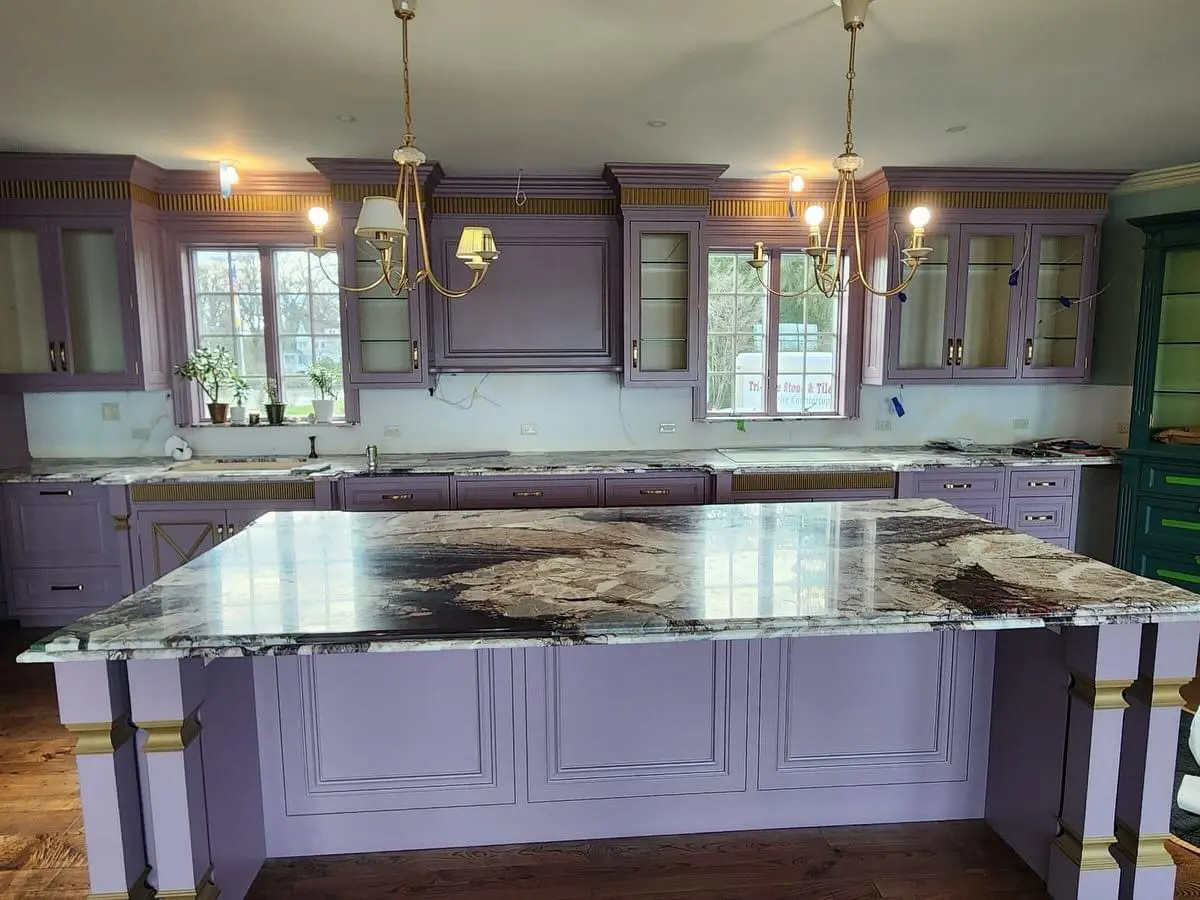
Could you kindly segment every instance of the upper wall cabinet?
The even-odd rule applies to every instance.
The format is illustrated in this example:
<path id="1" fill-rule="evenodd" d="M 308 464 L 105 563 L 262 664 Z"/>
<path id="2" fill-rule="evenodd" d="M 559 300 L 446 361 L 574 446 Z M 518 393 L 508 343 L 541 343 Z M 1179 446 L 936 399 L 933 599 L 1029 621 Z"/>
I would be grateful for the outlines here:
<path id="1" fill-rule="evenodd" d="M 872 272 L 886 272 L 889 286 L 897 286 L 904 274 L 898 249 L 909 241 L 906 208 L 923 203 L 936 211 L 924 239 L 932 251 L 902 295 L 886 298 L 867 295 L 864 347 L 864 383 L 888 383 L 1003 380 L 1080 382 L 1088 379 L 1096 289 L 1098 227 L 1104 215 L 1108 192 L 1122 179 L 1120 173 L 970 173 L 959 170 L 884 170 L 865 183 L 873 215 L 866 244 L 873 258 L 867 261 Z M 941 179 L 947 183 L 944 190 L 927 190 Z"/>
<path id="2" fill-rule="evenodd" d="M 438 215 L 433 224 L 430 250 L 435 273 L 453 291 L 469 286 L 472 274 L 455 255 L 462 226 L 484 224 L 491 228 L 501 255 L 491 266 L 482 285 L 461 299 L 448 299 L 429 289 L 434 339 L 433 365 L 441 371 L 561 371 L 612 370 L 618 363 L 616 328 L 620 294 L 619 233 L 614 218 L 606 216 L 529 215 L 489 216 Z"/>

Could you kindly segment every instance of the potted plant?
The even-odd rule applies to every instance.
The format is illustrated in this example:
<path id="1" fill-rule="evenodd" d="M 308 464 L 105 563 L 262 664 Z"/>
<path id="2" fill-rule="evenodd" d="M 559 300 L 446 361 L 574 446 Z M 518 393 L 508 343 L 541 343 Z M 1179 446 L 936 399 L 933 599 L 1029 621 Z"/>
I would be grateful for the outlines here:
<path id="1" fill-rule="evenodd" d="M 266 382 L 266 390 L 268 401 L 264 406 L 269 424 L 274 425 L 280 425 L 284 423 L 285 404 L 279 402 L 279 394 L 277 382 L 274 378 L 268 378 Z"/>
<path id="2" fill-rule="evenodd" d="M 196 382 L 209 399 L 208 407 L 212 424 L 224 424 L 228 419 L 229 404 L 220 401 L 221 388 L 231 385 L 237 370 L 228 348 L 222 347 L 201 347 L 196 349 L 185 363 L 175 366 L 175 373 L 182 378 Z"/>
<path id="3" fill-rule="evenodd" d="M 337 394 L 336 389 L 339 380 L 340 372 L 338 365 L 328 358 L 322 358 L 309 365 L 307 372 L 307 376 L 311 384 L 319 393 L 319 397 L 315 397 L 312 401 L 316 421 L 322 423 L 328 423 L 332 421 L 333 409 Z"/>
<path id="4" fill-rule="evenodd" d="M 231 387 L 235 402 L 229 411 L 231 423 L 235 425 L 247 425 L 247 410 L 245 404 L 246 399 L 249 393 L 249 385 L 245 376 L 240 373 L 233 373 Z"/>

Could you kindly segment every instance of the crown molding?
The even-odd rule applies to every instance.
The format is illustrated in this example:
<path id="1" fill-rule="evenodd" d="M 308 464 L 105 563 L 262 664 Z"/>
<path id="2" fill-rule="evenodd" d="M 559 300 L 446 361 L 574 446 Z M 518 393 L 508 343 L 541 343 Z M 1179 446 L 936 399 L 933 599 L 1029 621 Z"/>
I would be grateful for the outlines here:
<path id="1" fill-rule="evenodd" d="M 944 167 L 883 167 L 878 174 L 873 174 L 864 180 L 863 187 L 877 188 L 881 182 L 889 190 L 917 190 L 987 192 L 1043 192 L 1060 194 L 1070 192 L 1093 193 L 1109 193 L 1133 173 L 1126 170 L 1077 170 Z"/>
<path id="2" fill-rule="evenodd" d="M 1200 163 L 1196 163 L 1146 171 L 1132 174 L 1113 190 L 1113 194 L 1119 195 L 1195 185 L 1200 184 Z"/>
<path id="3" fill-rule="evenodd" d="M 622 188 L 685 188 L 710 189 L 728 168 L 728 165 L 607 163 L 604 168 L 604 178 L 612 187 L 613 193 L 619 196 Z"/>
<path id="4" fill-rule="evenodd" d="M 399 167 L 393 159 L 309 158 L 308 162 L 331 184 L 395 184 L 399 176 Z M 433 192 L 446 175 L 438 161 L 428 161 L 418 167 L 418 179 L 427 192 Z"/>
<path id="5" fill-rule="evenodd" d="M 0 179 L 15 181 L 50 181 L 83 182 L 124 181 L 156 191 L 159 180 L 165 174 L 163 169 L 134 155 L 45 153 L 4 152 L 0 154 Z"/>
<path id="6" fill-rule="evenodd" d="M 832 200 L 835 194 L 837 182 L 829 179 L 806 181 L 803 190 L 794 194 L 789 191 L 789 177 L 776 177 L 772 178 L 721 178 L 712 186 L 711 195 L 712 200 L 763 200 L 786 201 L 790 195 L 799 203 L 810 201 L 823 201 Z"/>
<path id="7" fill-rule="evenodd" d="M 614 195 L 611 186 L 600 174 L 591 176 L 521 175 L 520 188 L 530 199 L 555 197 L 560 198 L 597 198 L 611 201 Z M 465 176 L 446 176 L 436 188 L 436 197 L 448 196 L 514 198 L 518 184 L 517 175 L 469 175 Z"/>
<path id="8" fill-rule="evenodd" d="M 234 194 L 276 195 L 281 194 L 328 194 L 330 183 L 321 175 L 316 173 L 294 172 L 274 173 L 239 173 L 239 179 L 234 188 Z M 171 170 L 163 173 L 158 185 L 158 192 L 165 194 L 219 194 L 219 182 L 217 170 Z"/>

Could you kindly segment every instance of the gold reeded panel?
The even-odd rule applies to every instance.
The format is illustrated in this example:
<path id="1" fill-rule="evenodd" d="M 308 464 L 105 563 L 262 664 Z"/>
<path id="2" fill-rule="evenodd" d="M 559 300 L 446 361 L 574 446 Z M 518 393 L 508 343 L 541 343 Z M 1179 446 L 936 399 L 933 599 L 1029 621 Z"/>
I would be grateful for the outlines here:
<path id="1" fill-rule="evenodd" d="M 142 747 L 144 753 L 178 752 L 184 750 L 199 734 L 201 730 L 197 709 L 181 720 L 162 720 L 142 722 L 137 723 L 137 727 L 146 732 L 147 738 Z"/>
<path id="2" fill-rule="evenodd" d="M 1185 678 L 1166 678 L 1154 679 L 1152 683 L 1147 679 L 1137 679 L 1127 693 L 1131 699 L 1136 699 L 1144 705 L 1156 708 L 1184 708 L 1185 702 L 1179 691 L 1192 680 Z"/>
<path id="3" fill-rule="evenodd" d="M 89 893 L 86 900 L 152 900 L 156 896 L 154 890 L 148 885 L 147 881 L 150 870 L 148 866 L 138 879 L 127 891 L 115 892 Z"/>
<path id="4" fill-rule="evenodd" d="M 1165 847 L 1166 841 L 1170 838 L 1170 834 L 1152 834 L 1139 836 L 1135 831 L 1118 819 L 1116 823 L 1116 831 L 1115 836 L 1118 850 L 1138 867 L 1165 867 L 1174 866 L 1174 861 Z"/>
<path id="5" fill-rule="evenodd" d="M 479 215 L 483 216 L 514 215 L 615 216 L 618 210 L 615 200 L 603 198 L 561 198 L 531 197 L 521 206 L 517 206 L 513 197 L 481 197 L 447 196 L 433 198 L 432 207 L 434 214 L 449 215 Z"/>
<path id="6" fill-rule="evenodd" d="M 218 194 L 202 193 L 160 194 L 159 208 L 163 211 L 182 213 L 224 213 L 237 214 L 273 212 L 305 214 L 314 206 L 329 207 L 331 196 L 320 194 L 235 194 L 227 199 Z"/>
<path id="7" fill-rule="evenodd" d="M 665 188 L 643 187 L 622 187 L 620 193 L 620 201 L 623 206 L 710 206 L 710 191 L 706 188 Z"/>
<path id="8" fill-rule="evenodd" d="M 860 490 L 894 490 L 896 482 L 895 472 L 853 472 L 837 473 L 803 472 L 790 473 L 736 474 L 732 476 L 732 489 L 736 492 L 762 492 Z"/>
<path id="9" fill-rule="evenodd" d="M 194 482 L 133 484 L 130 489 L 131 500 L 136 503 L 159 502 L 220 501 L 302 501 L 315 499 L 315 487 L 312 481 L 270 481 L 266 482 Z"/>
<path id="10" fill-rule="evenodd" d="M 1073 670 L 1071 674 L 1072 681 L 1070 690 L 1071 694 L 1080 699 L 1093 710 L 1115 710 L 1128 708 L 1128 702 L 1123 694 L 1129 688 L 1133 682 L 1120 680 L 1107 680 L 1095 681 Z"/>
<path id="11" fill-rule="evenodd" d="M 1083 871 L 1109 869 L 1115 869 L 1119 867 L 1116 860 L 1109 851 L 1110 846 L 1116 842 L 1115 836 L 1082 839 L 1070 829 L 1060 823 L 1062 831 L 1054 840 L 1054 845 Z"/>
<path id="12" fill-rule="evenodd" d="M 4 180 L 0 182 L 0 198 L 7 199 L 40 200 L 129 200 L 131 196 L 131 184 L 126 181 L 93 181 L 47 180 L 24 181 Z"/>
<path id="13" fill-rule="evenodd" d="M 135 729 L 126 718 L 115 722 L 79 723 L 70 723 L 63 726 L 76 738 L 75 756 L 112 754 L 134 735 Z"/>
<path id="14" fill-rule="evenodd" d="M 787 201 L 783 199 L 739 199 L 721 198 L 711 200 L 709 207 L 709 218 L 787 218 Z M 821 206 L 825 212 L 826 223 L 833 214 L 832 202 L 807 202 L 799 196 L 793 201 L 797 219 L 803 228 L 803 211 L 813 205 Z M 857 204 L 859 217 L 864 218 L 868 213 L 867 205 L 863 200 Z"/>
<path id="15" fill-rule="evenodd" d="M 389 196 L 394 197 L 396 193 L 396 183 L 389 184 L 331 184 L 331 194 L 333 202 L 359 203 L 367 196 Z"/>
<path id="16" fill-rule="evenodd" d="M 868 206 L 868 212 L 881 212 L 889 208 L 908 209 L 917 206 L 925 206 L 935 209 L 998 209 L 1063 210 L 1104 211 L 1107 207 L 1107 194 L 1103 192 L 997 191 L 920 191 L 903 190 L 892 191 L 873 199 Z"/>

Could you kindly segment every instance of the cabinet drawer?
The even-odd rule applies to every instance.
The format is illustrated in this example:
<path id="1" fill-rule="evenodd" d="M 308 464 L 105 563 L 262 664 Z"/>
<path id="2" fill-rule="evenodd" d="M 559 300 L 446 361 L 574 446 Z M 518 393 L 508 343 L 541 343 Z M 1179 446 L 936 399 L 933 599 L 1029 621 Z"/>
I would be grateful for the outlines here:
<path id="1" fill-rule="evenodd" d="M 1140 575 L 1164 581 L 1200 593 L 1200 555 L 1195 555 L 1140 548 L 1135 553 L 1135 572 Z"/>
<path id="2" fill-rule="evenodd" d="M 605 479 L 605 505 L 610 507 L 629 506 L 696 505 L 706 503 L 709 478 L 703 475 L 668 477 L 609 477 Z"/>
<path id="3" fill-rule="evenodd" d="M 1148 461 L 1141 466 L 1141 486 L 1143 490 L 1180 499 L 1194 499 L 1200 502 L 1200 468 L 1188 468 Z"/>
<path id="4" fill-rule="evenodd" d="M 1143 497 L 1139 499 L 1138 505 L 1136 542 L 1152 546 L 1176 547 L 1184 551 L 1200 553 L 1200 505 L 1194 502 Z"/>
<path id="5" fill-rule="evenodd" d="M 1013 499 L 1009 504 L 1009 512 L 1007 525 L 1010 529 L 1043 538 L 1062 538 L 1069 537 L 1072 531 L 1073 520 L 1073 498 L 1048 498 Z"/>
<path id="6" fill-rule="evenodd" d="M 916 473 L 905 473 L 902 486 L 904 497 L 936 498 L 954 502 L 955 497 L 968 496 L 971 500 L 990 499 L 1003 499 L 1005 492 L 1006 469 L 1002 467 L 988 468 L 981 467 L 957 469 L 952 468 L 932 470 Z"/>
<path id="7" fill-rule="evenodd" d="M 1079 469 L 1072 467 L 1056 467 L 1038 468 L 1014 467 L 1010 472 L 1009 491 L 1011 497 L 1056 496 L 1074 496 L 1079 475 Z"/>
<path id="8" fill-rule="evenodd" d="M 89 484 L 69 483 L 39 483 L 35 484 L 11 484 L 3 486 L 4 508 L 4 556 L 6 565 L 13 568 L 74 566 L 106 566 L 119 564 L 118 531 L 109 511 L 108 488 Z"/>
<path id="9" fill-rule="evenodd" d="M 1005 526 L 1005 521 L 1001 501 L 986 501 L 978 502 L 964 501 L 958 502 L 951 500 L 952 505 L 961 510 L 983 518 L 996 525 Z"/>
<path id="10" fill-rule="evenodd" d="M 119 567 L 98 568 L 18 569 L 10 571 L 10 595 L 12 611 L 21 616 L 36 615 L 68 610 L 77 615 L 109 606 L 122 598 L 121 572 Z"/>
<path id="11" fill-rule="evenodd" d="M 599 505 L 599 478 L 504 478 L 483 477 L 455 480 L 457 509 L 553 508 L 592 507 Z"/>
<path id="12" fill-rule="evenodd" d="M 444 510 L 450 508 L 450 476 L 392 478 L 380 477 L 348 478 L 342 483 L 343 509 L 350 511 Z"/>

